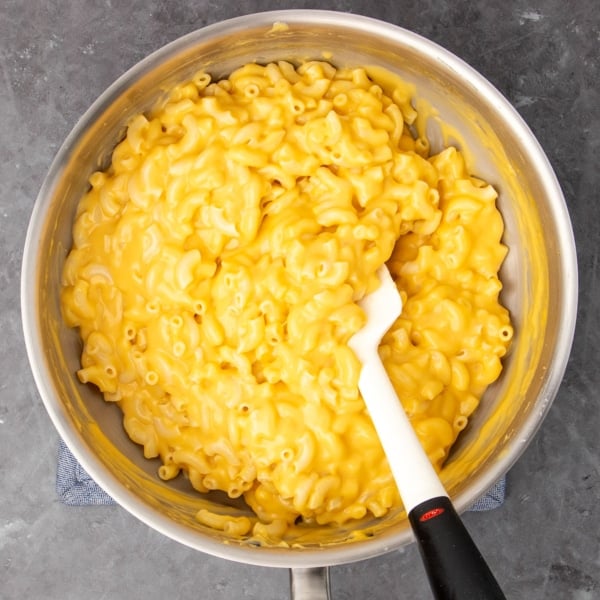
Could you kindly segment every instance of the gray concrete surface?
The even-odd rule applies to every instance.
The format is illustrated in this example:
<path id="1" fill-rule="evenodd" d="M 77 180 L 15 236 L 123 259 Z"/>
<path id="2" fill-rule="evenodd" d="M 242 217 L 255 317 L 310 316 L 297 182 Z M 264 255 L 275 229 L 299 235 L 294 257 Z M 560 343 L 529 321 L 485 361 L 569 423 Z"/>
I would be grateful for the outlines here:
<path id="1" fill-rule="evenodd" d="M 120 0 L 38 1 L 0 0 L 0 586 L 0 599 L 216 599 L 249 598 L 267 600 L 289 597 L 286 571 L 244 566 L 207 556 L 182 546 L 149 529 L 118 507 L 69 508 L 59 503 L 54 491 L 57 437 L 35 389 L 25 354 L 20 321 L 19 278 L 23 239 L 36 194 L 56 150 L 84 110 L 120 74 L 154 49 L 192 30 L 227 17 L 274 8 L 331 8 L 379 17 L 425 35 L 459 55 L 486 76 L 509 98 L 533 129 L 547 153 L 563 186 L 577 238 L 581 290 L 578 326 L 573 353 L 561 390 L 539 434 L 510 474 L 506 505 L 492 513 L 466 514 L 465 521 L 510 598 L 591 600 L 600 597 L 599 353 L 599 302 L 600 78 L 600 8 L 597 0 L 445 0 L 344 0 L 317 2 L 197 0 Z M 332 569 L 332 590 L 334 599 L 430 598 L 429 590 L 414 546 L 383 557 Z"/>

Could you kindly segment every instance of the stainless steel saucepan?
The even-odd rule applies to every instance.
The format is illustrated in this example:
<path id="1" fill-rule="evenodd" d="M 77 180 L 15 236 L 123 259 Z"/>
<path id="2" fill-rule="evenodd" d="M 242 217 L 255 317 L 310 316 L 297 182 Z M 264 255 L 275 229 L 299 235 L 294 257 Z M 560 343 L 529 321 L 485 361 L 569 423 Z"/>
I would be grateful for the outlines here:
<path id="1" fill-rule="evenodd" d="M 257 547 L 200 525 L 193 516 L 201 506 L 240 515 L 247 511 L 218 494 L 200 496 L 181 483 L 163 482 L 156 477 L 157 463 L 145 460 L 140 449 L 124 433 L 118 408 L 102 401 L 99 394 L 76 380 L 81 346 L 76 332 L 66 328 L 61 319 L 58 294 L 62 267 L 71 242 L 71 228 L 76 205 L 86 189 L 89 174 L 106 163 L 129 118 L 155 104 L 169 88 L 202 68 L 219 77 L 246 63 L 327 58 L 336 65 L 385 67 L 415 85 L 418 97 L 426 100 L 455 133 L 448 137 L 432 118 L 429 134 L 439 148 L 443 142 L 466 146 L 474 173 L 495 185 L 506 226 L 504 241 L 511 250 L 500 274 L 504 284 L 502 300 L 510 309 L 515 328 L 515 338 L 499 381 L 489 389 L 478 411 L 456 445 L 441 475 L 458 510 L 464 510 L 505 474 L 527 446 L 549 410 L 565 370 L 574 331 L 577 293 L 576 257 L 570 220 L 560 188 L 544 153 L 519 115 L 494 87 L 462 61 L 430 41 L 393 25 L 350 14 L 308 10 L 296 10 L 254 14 L 211 25 L 174 41 L 140 62 L 110 86 L 81 118 L 60 149 L 43 184 L 32 215 L 26 242 L 22 274 L 22 310 L 27 350 L 37 386 L 54 425 L 85 469 L 119 504 L 153 528 L 190 547 L 223 558 L 257 565 L 293 568 L 292 589 L 297 598 L 326 598 L 326 567 L 380 555 L 412 541 L 405 515 L 398 511 L 377 520 L 365 520 L 350 526 L 308 529 L 302 543 L 286 547 Z"/>

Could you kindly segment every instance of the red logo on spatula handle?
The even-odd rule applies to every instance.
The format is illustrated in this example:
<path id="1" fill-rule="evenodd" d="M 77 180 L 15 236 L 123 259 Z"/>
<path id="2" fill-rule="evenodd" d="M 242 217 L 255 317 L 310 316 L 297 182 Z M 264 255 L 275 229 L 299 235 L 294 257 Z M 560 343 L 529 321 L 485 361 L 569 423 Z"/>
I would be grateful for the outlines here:
<path id="1" fill-rule="evenodd" d="M 421 522 L 425 522 L 438 516 L 445 512 L 445 508 L 440 507 L 429 510 L 419 517 L 419 521 Z"/>

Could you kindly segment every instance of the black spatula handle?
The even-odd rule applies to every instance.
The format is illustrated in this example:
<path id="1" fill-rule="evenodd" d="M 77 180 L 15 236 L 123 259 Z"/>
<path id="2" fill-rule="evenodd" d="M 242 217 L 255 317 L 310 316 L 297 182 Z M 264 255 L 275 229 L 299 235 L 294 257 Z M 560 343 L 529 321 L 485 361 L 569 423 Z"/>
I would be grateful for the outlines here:
<path id="1" fill-rule="evenodd" d="M 449 499 L 445 497 L 438 497 L 424 501 L 409 512 L 409 519 L 416 538 L 434 596 L 438 600 L 505 600 L 504 594 Z"/>

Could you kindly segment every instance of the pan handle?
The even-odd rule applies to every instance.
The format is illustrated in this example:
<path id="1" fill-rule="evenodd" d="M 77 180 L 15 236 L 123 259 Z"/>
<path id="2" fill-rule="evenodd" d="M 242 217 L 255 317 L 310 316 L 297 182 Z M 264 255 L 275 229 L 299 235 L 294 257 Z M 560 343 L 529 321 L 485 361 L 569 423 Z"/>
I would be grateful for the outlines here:
<path id="1" fill-rule="evenodd" d="M 329 567 L 316 567 L 314 568 L 294 568 L 290 569 L 290 578 L 291 600 L 330 600 Z"/>

